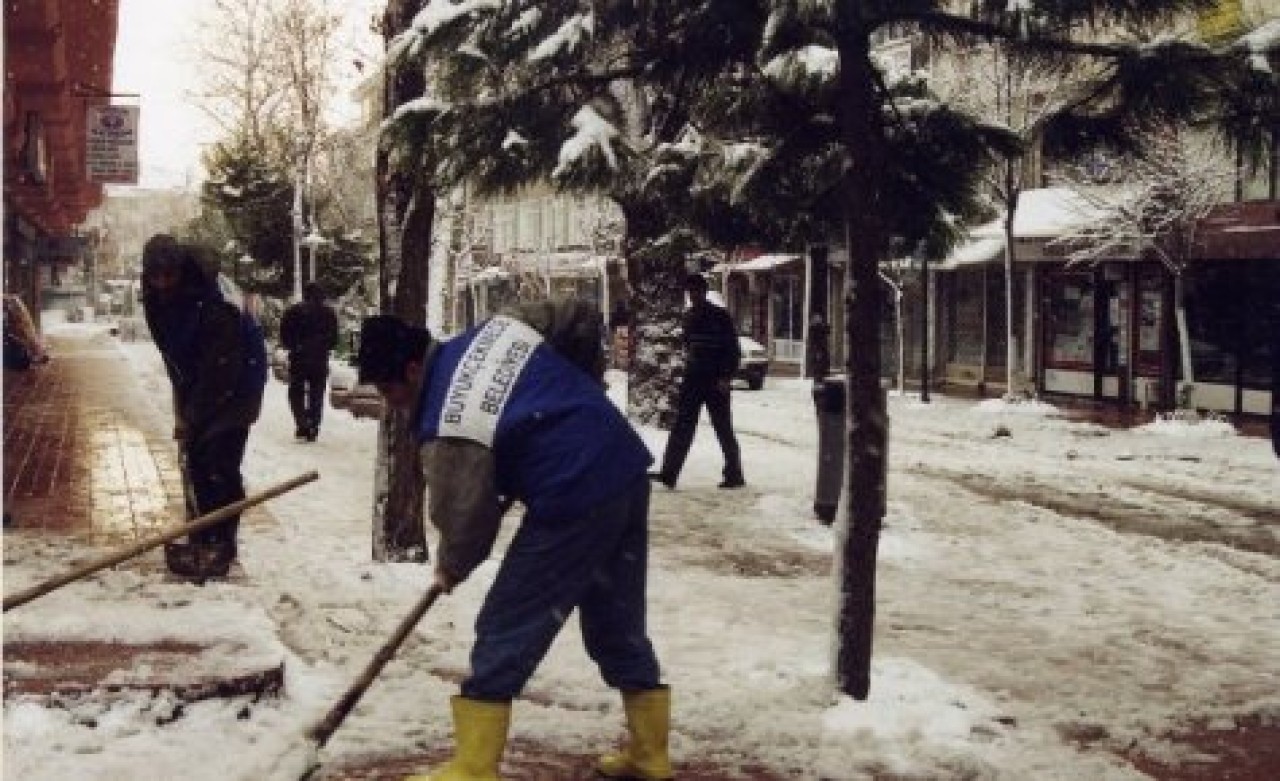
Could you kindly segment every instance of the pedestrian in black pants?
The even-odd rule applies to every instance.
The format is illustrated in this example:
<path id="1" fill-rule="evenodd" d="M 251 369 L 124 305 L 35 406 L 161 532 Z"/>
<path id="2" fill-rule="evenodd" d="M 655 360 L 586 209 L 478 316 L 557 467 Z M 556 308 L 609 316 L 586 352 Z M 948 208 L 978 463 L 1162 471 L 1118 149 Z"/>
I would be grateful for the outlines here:
<path id="1" fill-rule="evenodd" d="M 148 241 L 143 249 L 142 304 L 150 333 L 163 359 L 172 386 L 175 418 L 174 435 L 181 449 L 188 514 L 192 517 L 210 513 L 245 497 L 241 466 L 250 429 L 259 416 L 266 379 L 266 352 L 261 330 L 234 289 L 223 290 L 215 271 L 202 262 L 196 248 L 159 233 Z M 173 573 L 198 577 L 223 576 L 238 556 L 238 514 L 211 527 L 192 533 L 187 544 L 171 543 L 166 547 L 166 560 Z"/>
<path id="2" fill-rule="evenodd" d="M 652 479 L 674 489 L 694 437 L 701 408 L 705 405 L 724 457 L 725 464 L 720 488 L 736 488 L 745 485 L 739 447 L 732 427 L 730 382 L 739 365 L 741 354 L 736 331 L 727 311 L 707 300 L 708 286 L 702 274 L 690 274 L 684 283 L 691 303 L 682 320 L 686 364 L 678 395 L 676 420 L 667 442 L 660 470 L 650 475 Z"/>
<path id="3" fill-rule="evenodd" d="M 338 337 L 338 324 L 336 315 L 331 307 L 326 304 L 322 288 L 317 283 L 310 283 L 304 287 L 303 300 L 289 307 L 282 318 L 280 333 L 281 341 L 289 356 L 289 380 L 288 397 L 295 424 L 295 437 L 311 442 L 317 438 L 322 416 L 329 366 L 329 355 L 336 345 Z"/>

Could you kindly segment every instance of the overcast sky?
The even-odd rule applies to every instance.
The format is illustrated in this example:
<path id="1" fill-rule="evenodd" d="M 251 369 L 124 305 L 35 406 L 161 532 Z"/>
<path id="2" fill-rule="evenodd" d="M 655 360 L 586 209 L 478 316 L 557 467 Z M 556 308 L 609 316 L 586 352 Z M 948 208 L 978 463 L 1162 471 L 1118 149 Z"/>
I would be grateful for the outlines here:
<path id="1" fill-rule="evenodd" d="M 121 0 L 115 61 L 113 91 L 120 93 L 139 93 L 139 98 L 120 98 L 116 101 L 127 104 L 137 101 L 140 106 L 140 187 L 195 187 L 200 181 L 199 160 L 202 145 L 216 141 L 216 128 L 198 106 L 195 97 L 201 90 L 197 40 L 200 34 L 199 21 L 210 13 L 214 0 Z M 336 70 L 338 78 L 350 80 L 357 74 L 351 63 L 355 53 L 377 44 L 368 30 L 370 16 L 383 4 L 382 0 L 346 0 L 339 4 L 347 21 L 343 59 Z"/>

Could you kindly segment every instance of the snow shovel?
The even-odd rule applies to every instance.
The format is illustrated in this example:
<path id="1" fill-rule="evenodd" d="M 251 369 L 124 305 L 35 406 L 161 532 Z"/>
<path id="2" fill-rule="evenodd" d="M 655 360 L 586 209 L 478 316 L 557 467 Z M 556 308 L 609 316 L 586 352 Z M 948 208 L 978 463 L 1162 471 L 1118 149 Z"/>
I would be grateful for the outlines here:
<path id="1" fill-rule="evenodd" d="M 318 752 L 329 740 L 370 687 L 385 666 L 390 661 L 416 625 L 444 591 L 438 584 L 433 584 L 400 623 L 392 635 L 378 650 L 361 674 L 323 718 L 306 732 L 307 745 L 289 751 L 277 759 L 267 777 L 273 781 L 293 780 L 304 781 L 311 778 L 320 766 Z"/>
<path id="2" fill-rule="evenodd" d="M 213 526 L 230 516 L 319 478 L 317 471 L 310 471 L 234 503 L 223 507 L 173 529 L 138 542 L 123 549 L 93 561 L 67 573 L 3 599 L 3 612 L 19 606 L 100 570 L 113 566 L 179 537 Z"/>
<path id="3" fill-rule="evenodd" d="M 165 562 L 170 572 L 178 575 L 194 577 L 201 576 L 218 577 L 225 576 L 230 566 L 230 559 L 219 562 L 213 560 L 212 551 L 192 541 L 185 542 L 173 541 L 165 544 L 164 549 Z M 179 470 L 188 522 L 202 514 L 190 474 L 188 458 L 185 447 L 180 447 L 178 455 Z"/>

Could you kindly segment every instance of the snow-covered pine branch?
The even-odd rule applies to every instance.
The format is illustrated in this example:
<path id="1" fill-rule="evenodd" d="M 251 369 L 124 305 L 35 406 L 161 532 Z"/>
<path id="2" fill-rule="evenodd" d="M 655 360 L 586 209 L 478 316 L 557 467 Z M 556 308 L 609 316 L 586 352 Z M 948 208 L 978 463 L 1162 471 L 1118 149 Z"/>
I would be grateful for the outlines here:
<path id="1" fill-rule="evenodd" d="M 589 104 L 580 108 L 571 121 L 575 132 L 560 147 L 557 165 L 552 173 L 552 179 L 562 182 L 590 180 L 602 164 L 610 171 L 617 170 L 618 158 L 613 146 L 619 135 L 617 129 Z"/>

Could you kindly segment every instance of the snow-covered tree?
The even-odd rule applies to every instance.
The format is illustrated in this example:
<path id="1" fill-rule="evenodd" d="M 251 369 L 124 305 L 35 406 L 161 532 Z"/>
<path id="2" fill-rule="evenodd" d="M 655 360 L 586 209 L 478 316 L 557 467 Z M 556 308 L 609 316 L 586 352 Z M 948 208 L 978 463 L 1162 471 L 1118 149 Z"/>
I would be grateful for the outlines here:
<path id="1" fill-rule="evenodd" d="M 1210 7 L 1213 0 L 976 0 L 957 4 L 940 0 L 645 0 L 430 0 L 396 48 L 406 61 L 430 62 L 436 86 L 390 128 L 417 157 L 428 148 L 436 176 L 468 178 L 483 188 L 504 189 L 541 177 L 567 188 L 597 188 L 619 203 L 626 220 L 628 262 L 639 310 L 642 366 L 660 365 L 673 354 L 681 259 L 695 243 L 694 194 L 728 192 L 768 213 L 763 196 L 774 195 L 816 217 L 815 230 L 835 216 L 851 256 L 845 291 L 848 400 L 848 490 L 841 548 L 841 591 L 836 668 L 840 691 L 862 698 L 868 693 L 877 539 L 885 509 L 888 434 L 879 345 L 884 290 L 879 266 L 922 240 L 943 243 L 954 236 L 987 148 L 1007 152 L 1011 135 L 988 121 L 930 99 L 917 85 L 888 78 L 874 54 L 876 34 L 900 24 L 941 40 L 1002 41 L 1064 67 L 1083 64 L 1100 72 L 1093 89 L 1045 124 L 1043 138 L 1050 153 L 1070 155 L 1101 143 L 1131 149 L 1143 128 L 1178 121 L 1223 119 L 1228 101 L 1247 117 L 1263 87 L 1275 95 L 1274 74 L 1259 71 L 1243 48 L 1219 51 L 1169 35 L 1142 44 L 1113 31 L 1165 25 L 1178 14 Z M 707 107 L 715 100 L 727 107 L 719 116 L 749 123 L 735 138 Z M 659 385 L 638 372 L 632 393 L 652 392 Z"/>
<path id="2" fill-rule="evenodd" d="M 626 223 L 623 249 L 635 306 L 638 347 L 630 387 L 630 412 L 641 421 L 667 425 L 672 418 L 671 398 L 682 359 L 678 336 L 683 277 L 690 255 L 700 247 L 697 236 L 680 219 L 689 198 L 688 156 L 697 152 L 688 129 L 692 107 L 712 81 L 724 74 L 731 63 L 748 64 L 755 45 L 749 38 L 763 21 L 761 5 L 715 0 L 693 3 L 475 1 L 433 0 L 423 5 L 410 30 L 401 38 L 394 55 L 432 72 L 431 90 L 413 105 L 404 106 L 388 135 L 419 154 L 428 149 L 437 178 L 469 182 L 478 194 L 513 191 L 530 182 L 549 181 L 561 190 L 598 192 L 616 202 Z"/>
<path id="3" fill-rule="evenodd" d="M 379 299 L 381 311 L 417 325 L 425 325 L 428 306 L 429 270 L 439 187 L 416 157 L 401 155 L 393 156 L 390 149 L 382 146 L 377 153 L 376 172 L 380 257 L 379 270 Z M 384 561 L 426 561 L 428 554 L 423 523 L 425 491 L 418 446 L 407 414 L 388 409 L 380 422 L 376 455 L 373 512 L 373 559 Z M 425 84 L 423 71 L 393 62 L 383 69 L 386 112 L 402 113 L 422 95 Z M 412 24 L 417 5 L 415 0 L 389 0 L 384 12 L 381 28 L 388 48 Z"/>
<path id="4" fill-rule="evenodd" d="M 217 0 L 203 21 L 197 46 L 203 65 L 198 101 L 223 132 L 204 157 L 210 175 L 202 193 L 205 206 L 223 211 L 227 223 L 236 231 L 235 239 L 255 261 L 250 288 L 281 297 L 295 287 L 295 208 L 304 223 L 329 237 L 318 281 L 337 296 L 361 273 L 369 248 L 352 231 L 335 194 L 345 186 L 334 174 L 336 161 L 348 152 L 347 135 L 330 129 L 328 117 L 333 110 L 340 18 L 330 0 Z"/>
<path id="5" fill-rule="evenodd" d="M 842 594 L 836 668 L 842 691 L 863 698 L 868 690 L 877 539 L 886 499 L 887 426 L 878 343 L 883 290 L 878 274 L 880 263 L 896 255 L 905 201 L 896 195 L 912 157 L 894 145 L 905 133 L 953 107 L 923 103 L 904 113 L 874 55 L 875 34 L 898 24 L 930 37 L 969 44 L 996 40 L 1039 58 L 1048 67 L 1083 67 L 1098 74 L 1092 89 L 1046 121 L 1042 136 L 1048 153 L 1067 156 L 1103 144 L 1131 150 L 1145 128 L 1176 122 L 1222 122 L 1233 109 L 1275 100 L 1275 74 L 1254 68 L 1258 59 L 1240 47 L 1218 51 L 1174 35 L 1135 41 L 1129 30 L 1167 28 L 1178 15 L 1213 5 L 1195 0 L 1059 2 L 1052 0 L 979 0 L 963 3 L 910 0 L 854 3 L 837 0 L 781 0 L 772 4 L 759 60 L 767 72 L 796 73 L 795 63 L 813 63 L 812 46 L 834 51 L 836 68 L 803 68 L 806 80 L 789 79 L 790 84 L 812 90 L 829 84 L 835 95 L 834 111 L 814 116 L 834 125 L 841 163 L 835 192 L 849 244 L 850 264 L 845 290 L 849 429 L 848 494 L 841 561 Z M 940 161 L 964 147 L 919 143 L 907 150 Z M 959 140 L 973 137 L 967 128 L 980 129 L 984 117 L 960 117 L 952 125 Z M 797 126 L 809 118 L 792 113 L 788 119 Z M 923 184 L 914 192 L 926 196 L 931 187 Z"/>

